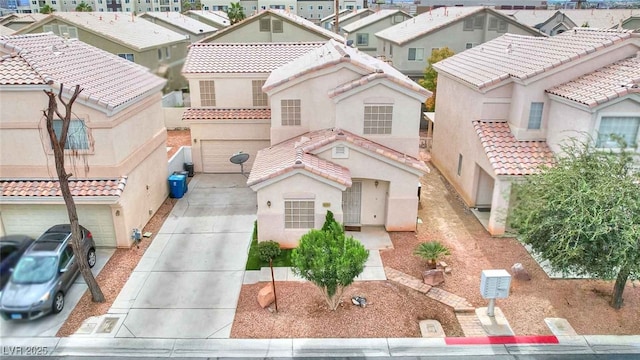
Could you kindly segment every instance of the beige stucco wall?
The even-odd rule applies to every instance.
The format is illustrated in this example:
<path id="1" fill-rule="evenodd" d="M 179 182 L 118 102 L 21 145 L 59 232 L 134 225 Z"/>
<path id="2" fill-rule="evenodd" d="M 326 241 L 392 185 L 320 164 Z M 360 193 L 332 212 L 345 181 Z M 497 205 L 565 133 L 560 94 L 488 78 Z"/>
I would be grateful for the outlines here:
<path id="1" fill-rule="evenodd" d="M 343 217 L 341 204 L 343 191 L 326 183 L 301 174 L 296 174 L 290 177 L 265 187 L 257 191 L 258 209 L 257 213 L 258 225 L 258 241 L 274 240 L 280 242 L 283 247 L 287 248 L 296 247 L 301 236 L 310 229 L 284 229 L 284 200 L 305 199 L 314 200 L 315 210 L 315 228 L 322 228 L 327 210 L 332 211 L 336 220 L 341 223 Z M 267 207 L 267 200 L 271 203 L 271 207 Z"/>
<path id="2" fill-rule="evenodd" d="M 214 38 L 207 41 L 208 42 L 224 43 L 237 42 L 272 42 L 313 41 L 327 41 L 328 38 L 305 28 L 283 20 L 283 33 L 275 33 L 272 31 L 260 31 L 259 20 L 257 19 L 245 25 L 236 28 L 232 31 L 226 32 Z M 271 20 L 281 20 L 283 18 L 267 15 L 259 19 L 269 18 Z"/>
<path id="3" fill-rule="evenodd" d="M 191 105 L 194 108 L 202 107 L 201 102 L 199 82 L 202 80 L 213 80 L 215 88 L 216 108 L 266 108 L 253 106 L 252 80 L 266 80 L 269 74 L 267 73 L 259 73 L 237 74 L 187 74 L 189 82 Z M 269 99 L 267 103 L 269 105 Z"/>
<path id="4" fill-rule="evenodd" d="M 375 33 L 383 30 L 410 18 L 409 16 L 402 13 L 396 13 L 396 14 L 389 16 L 374 23 L 353 31 L 347 35 L 347 40 L 353 40 L 353 45 L 362 51 L 370 55 L 375 56 L 378 54 L 378 39 L 375 35 Z M 365 46 L 357 46 L 357 34 L 368 34 L 368 44 Z M 402 21 L 397 22 L 393 20 L 396 16 L 402 18 Z M 346 25 L 341 25 L 341 27 Z"/>
<path id="5" fill-rule="evenodd" d="M 165 126 L 168 130 L 189 128 L 190 124 L 182 120 L 182 117 L 187 108 L 183 107 L 175 107 L 171 108 L 167 107 L 163 107 L 164 121 Z"/>

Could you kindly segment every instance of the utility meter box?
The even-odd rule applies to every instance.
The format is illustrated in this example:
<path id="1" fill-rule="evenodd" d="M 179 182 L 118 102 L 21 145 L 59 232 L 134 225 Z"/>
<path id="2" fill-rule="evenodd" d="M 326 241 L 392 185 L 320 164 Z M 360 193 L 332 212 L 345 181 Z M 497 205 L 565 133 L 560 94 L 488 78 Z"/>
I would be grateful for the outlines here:
<path id="1" fill-rule="evenodd" d="M 480 292 L 483 298 L 488 299 L 507 298 L 509 294 L 511 276 L 504 268 L 499 270 L 483 270 L 481 276 Z"/>

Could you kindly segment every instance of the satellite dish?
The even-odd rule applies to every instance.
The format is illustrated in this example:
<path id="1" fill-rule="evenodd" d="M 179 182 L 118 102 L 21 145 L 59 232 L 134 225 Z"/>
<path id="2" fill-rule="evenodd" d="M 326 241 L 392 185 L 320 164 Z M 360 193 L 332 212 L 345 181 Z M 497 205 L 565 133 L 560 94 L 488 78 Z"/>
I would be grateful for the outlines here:
<path id="1" fill-rule="evenodd" d="M 250 155 L 241 151 L 239 151 L 239 152 L 230 157 L 229 161 L 234 164 L 239 164 L 241 167 L 241 174 L 246 177 L 244 173 L 243 166 L 244 163 L 249 159 Z"/>

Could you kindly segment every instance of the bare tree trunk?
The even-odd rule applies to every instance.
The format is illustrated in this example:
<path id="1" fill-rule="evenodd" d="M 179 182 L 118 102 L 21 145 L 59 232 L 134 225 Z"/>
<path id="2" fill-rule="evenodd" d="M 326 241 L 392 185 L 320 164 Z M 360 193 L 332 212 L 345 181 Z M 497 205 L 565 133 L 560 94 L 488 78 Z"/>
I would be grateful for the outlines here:
<path id="1" fill-rule="evenodd" d="M 64 105 L 65 111 L 64 116 L 58 111 L 58 107 L 56 99 L 56 94 L 49 90 L 44 90 L 49 99 L 47 110 L 43 111 L 46 118 L 46 123 L 47 131 L 53 147 L 56 171 L 58 176 L 61 192 L 67 208 L 72 234 L 72 240 L 73 250 L 76 262 L 84 279 L 87 284 L 92 296 L 93 302 L 105 302 L 104 296 L 88 265 L 88 260 L 81 242 L 81 233 L 75 203 L 69 187 L 68 180 L 72 175 L 66 172 L 65 167 L 64 151 L 72 115 L 72 106 L 81 91 L 80 87 L 76 86 L 73 94 L 69 101 L 65 103 L 62 97 L 63 89 L 63 85 L 61 84 L 58 96 L 59 101 Z M 54 115 L 62 120 L 62 128 L 59 139 L 56 135 L 53 127 Z"/>
<path id="2" fill-rule="evenodd" d="M 271 258 L 270 257 L 269 262 L 272 280 L 272 284 L 274 296 L 275 310 L 277 313 L 278 311 L 277 298 L 276 291 L 274 274 L 272 262 L 274 260 Z"/>
<path id="3" fill-rule="evenodd" d="M 626 267 L 621 268 L 617 276 L 616 281 L 614 285 L 614 290 L 610 304 L 613 308 L 618 309 L 622 308 L 623 300 L 623 294 L 626 284 L 628 278 L 630 273 L 629 267 L 625 266 Z"/>
<path id="4" fill-rule="evenodd" d="M 329 296 L 328 292 L 326 288 L 321 288 L 321 291 L 330 310 L 335 311 L 337 308 L 341 300 L 343 292 L 344 292 L 344 288 L 339 286 L 336 290 L 336 292 L 333 296 Z"/>

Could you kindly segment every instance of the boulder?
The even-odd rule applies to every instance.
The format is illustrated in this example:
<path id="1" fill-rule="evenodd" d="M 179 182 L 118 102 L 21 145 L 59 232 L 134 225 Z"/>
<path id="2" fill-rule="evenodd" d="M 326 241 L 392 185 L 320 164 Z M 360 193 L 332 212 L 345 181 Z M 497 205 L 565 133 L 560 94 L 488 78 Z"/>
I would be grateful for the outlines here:
<path id="1" fill-rule="evenodd" d="M 444 282 L 444 271 L 440 269 L 436 269 L 434 270 L 428 270 L 424 272 L 423 273 L 423 280 L 425 284 L 432 286 L 436 286 Z"/>
<path id="2" fill-rule="evenodd" d="M 444 273 L 447 274 L 451 274 L 452 270 L 451 267 L 448 266 L 444 268 Z"/>
<path id="3" fill-rule="evenodd" d="M 521 263 L 516 263 L 511 267 L 511 271 L 514 278 L 518 280 L 528 281 L 532 279 L 531 278 L 527 271 L 526 271 Z"/>
<path id="4" fill-rule="evenodd" d="M 275 297 L 272 285 L 270 284 L 261 289 L 258 294 L 257 298 L 258 302 L 262 308 L 265 308 L 271 304 L 275 301 Z"/>

